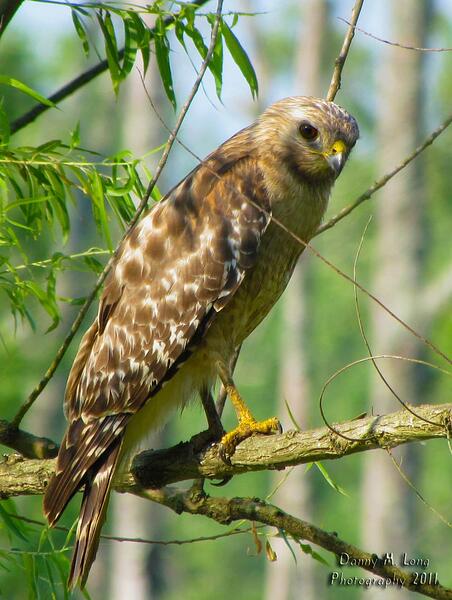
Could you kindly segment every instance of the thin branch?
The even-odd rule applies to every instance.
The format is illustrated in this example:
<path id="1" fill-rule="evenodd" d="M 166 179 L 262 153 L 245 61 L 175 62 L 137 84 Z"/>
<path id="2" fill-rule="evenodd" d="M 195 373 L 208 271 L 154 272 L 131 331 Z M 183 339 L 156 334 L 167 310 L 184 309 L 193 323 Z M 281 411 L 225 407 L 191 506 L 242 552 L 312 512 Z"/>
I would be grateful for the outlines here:
<path id="1" fill-rule="evenodd" d="M 354 35 L 355 29 L 363 4 L 364 0 L 356 0 L 352 12 L 351 20 L 339 55 L 336 59 L 332 79 L 328 91 L 326 99 L 329 101 L 333 101 L 341 86 L 341 77 L 342 73 Z"/>
<path id="2" fill-rule="evenodd" d="M 105 59 L 83 72 L 78 76 L 66 84 L 48 98 L 54 104 L 58 104 L 91 81 L 102 73 L 108 70 L 108 61 Z M 44 112 L 51 107 L 37 102 L 31 109 L 11 123 L 11 135 L 28 125 Z M 170 16 L 163 20 L 164 28 L 167 28 L 175 22 L 177 16 Z M 196 9 L 202 7 L 209 0 L 194 0 L 190 3 Z M 118 50 L 118 59 L 122 59 L 126 50 L 124 47 Z M 155 27 L 150 30 L 150 39 L 152 40 L 155 34 Z"/>
<path id="3" fill-rule="evenodd" d="M 364 551 L 359 548 L 340 539 L 336 533 L 329 533 L 303 520 L 299 519 L 268 503 L 252 498 L 236 498 L 211 497 L 202 492 L 195 493 L 165 488 L 161 490 L 149 490 L 138 495 L 166 506 L 179 514 L 183 512 L 195 515 L 201 515 L 223 524 L 229 524 L 234 521 L 243 520 L 261 523 L 273 527 L 289 536 L 297 543 L 305 540 L 323 548 L 335 555 L 339 564 L 340 558 L 347 555 L 356 564 L 379 577 L 390 580 L 389 584 L 441 600 L 452 600 L 452 590 L 444 587 L 440 584 L 418 584 L 415 573 L 404 570 L 394 565 L 388 564 L 383 557 L 379 559 L 375 554 Z M 341 569 L 337 566 L 335 571 L 328 573 L 328 583 L 334 586 L 333 574 L 340 575 Z"/>
<path id="4" fill-rule="evenodd" d="M 436 129 L 426 138 L 424 142 L 420 145 L 398 165 L 393 170 L 386 174 L 378 180 L 352 203 L 345 207 L 338 213 L 317 229 L 316 236 L 331 228 L 354 210 L 361 204 L 372 197 L 374 193 L 380 189 L 385 185 L 429 146 L 433 143 L 436 138 L 447 129 L 452 122 L 452 114 L 450 114 L 437 129 Z"/>
<path id="5" fill-rule="evenodd" d="M 8 25 L 12 19 L 15 14 L 22 4 L 24 0 L 0 0 L 0 38 L 4 33 Z"/>
<path id="6" fill-rule="evenodd" d="M 451 52 L 452 48 L 444 47 L 440 48 L 424 47 L 417 47 L 390 41 L 375 35 L 355 25 L 353 25 L 348 21 L 342 17 L 338 17 L 338 19 L 353 27 L 356 30 L 373 39 L 386 44 L 404 49 L 416 51 L 427 52 Z"/>
<path id="7" fill-rule="evenodd" d="M 212 541 L 227 537 L 248 533 L 252 531 L 252 527 L 234 528 L 228 531 L 208 536 L 201 536 L 193 538 L 184 539 L 162 540 L 155 540 L 137 537 L 126 537 L 101 534 L 100 539 L 105 540 L 118 542 L 137 543 L 152 545 L 185 545 L 199 542 Z M 19 520 L 23 522 L 41 527 L 47 527 L 48 524 L 38 520 L 29 518 L 19 514 L 10 513 L 6 511 L 8 516 L 13 519 Z M 72 529 L 68 527 L 54 525 L 52 529 L 68 533 Z M 259 529 L 265 527 L 262 525 L 254 529 Z"/>
<path id="8" fill-rule="evenodd" d="M 212 28 L 210 44 L 206 55 L 189 95 L 180 112 L 175 125 L 169 137 L 164 150 L 153 177 L 149 184 L 145 194 L 118 245 L 99 277 L 92 291 L 86 300 L 73 323 L 67 336 L 58 350 L 54 359 L 44 376 L 21 407 L 13 420 L 12 425 L 17 428 L 23 417 L 33 404 L 52 377 L 83 320 L 98 291 L 104 282 L 122 246 L 122 242 L 131 232 L 146 208 L 154 187 L 167 161 L 170 152 L 185 117 L 198 90 L 213 54 L 219 29 L 223 0 L 218 0 L 217 6 L 216 19 Z"/>
<path id="9" fill-rule="evenodd" d="M 404 410 L 382 416 L 372 416 L 348 421 L 334 426 L 337 434 L 325 427 L 303 432 L 289 431 L 281 435 L 263 436 L 253 436 L 240 444 L 233 455 L 231 465 L 225 464 L 220 457 L 217 443 L 198 452 L 193 441 L 182 443 L 168 449 L 142 452 L 134 459 L 131 471 L 118 476 L 114 486 L 118 491 L 137 493 L 150 487 L 160 487 L 170 483 L 201 478 L 222 479 L 235 475 L 271 469 L 283 469 L 289 466 L 333 459 L 377 448 L 392 448 L 402 444 L 436 438 L 447 438 L 452 430 L 452 403 L 440 405 L 427 405 L 415 406 L 420 417 L 437 424 L 426 423 Z M 37 460 L 23 458 L 17 455 L 9 455 L 0 466 L 0 497 L 42 494 L 55 468 L 55 459 Z M 352 437 L 353 441 L 344 438 Z"/>

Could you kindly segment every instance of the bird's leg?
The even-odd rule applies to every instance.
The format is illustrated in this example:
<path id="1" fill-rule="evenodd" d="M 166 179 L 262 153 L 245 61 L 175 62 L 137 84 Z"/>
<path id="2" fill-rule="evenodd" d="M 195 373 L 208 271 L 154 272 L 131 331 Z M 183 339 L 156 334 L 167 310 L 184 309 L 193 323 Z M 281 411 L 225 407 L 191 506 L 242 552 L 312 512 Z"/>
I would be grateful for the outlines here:
<path id="1" fill-rule="evenodd" d="M 195 452 L 200 451 L 210 443 L 221 440 L 225 433 L 212 396 L 211 391 L 206 389 L 201 391 L 201 400 L 206 416 L 208 425 L 208 429 L 197 434 L 191 438 Z"/>
<path id="2" fill-rule="evenodd" d="M 245 439 L 256 433 L 265 434 L 277 433 L 282 431 L 279 420 L 275 417 L 269 418 L 263 421 L 257 421 L 253 416 L 240 395 L 226 366 L 222 363 L 218 363 L 218 372 L 226 392 L 230 399 L 234 407 L 239 423 L 237 427 L 223 436 L 220 443 L 220 456 L 225 462 L 230 464 L 230 457 L 233 455 L 238 444 Z"/>

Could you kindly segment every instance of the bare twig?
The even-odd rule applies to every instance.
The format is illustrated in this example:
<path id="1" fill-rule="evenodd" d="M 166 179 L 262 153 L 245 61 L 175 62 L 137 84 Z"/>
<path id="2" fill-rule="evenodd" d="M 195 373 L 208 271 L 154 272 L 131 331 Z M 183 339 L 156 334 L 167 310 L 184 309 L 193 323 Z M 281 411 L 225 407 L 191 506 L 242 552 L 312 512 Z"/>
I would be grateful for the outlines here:
<path id="1" fill-rule="evenodd" d="M 452 51 L 452 48 L 446 47 L 441 48 L 423 47 L 417 47 L 399 43 L 400 42 L 393 42 L 377 36 L 355 25 L 353 25 L 348 21 L 342 17 L 338 17 L 338 19 L 353 27 L 356 30 L 373 39 L 386 44 L 404 49 L 416 51 L 427 52 L 448 52 Z"/>
<path id="2" fill-rule="evenodd" d="M 402 170 L 429 146 L 433 143 L 436 138 L 452 124 L 452 113 L 444 120 L 442 124 L 429 135 L 421 145 L 420 145 L 408 156 L 391 171 L 379 179 L 353 202 L 341 210 L 341 211 L 319 227 L 315 235 L 318 235 L 331 228 L 338 222 L 349 214 L 361 204 L 372 197 L 374 193 L 380 189 L 385 185 L 397 174 Z"/>
<path id="3" fill-rule="evenodd" d="M 48 98 L 54 104 L 58 104 L 98 76 L 102 73 L 108 70 L 108 61 L 105 59 L 83 72 L 78 76 L 66 84 Z M 11 123 L 11 134 L 15 133 L 32 122 L 51 107 L 38 102 L 34 107 Z M 170 15 L 164 19 L 164 27 L 167 28 L 175 22 L 176 17 Z M 190 4 L 197 8 L 206 4 L 208 0 L 194 0 Z M 120 60 L 124 56 L 125 48 L 121 48 L 118 52 L 118 57 Z M 151 39 L 153 39 L 155 32 L 155 28 L 149 30 Z"/>
<path id="4" fill-rule="evenodd" d="M 137 537 L 126 537 L 101 534 L 100 538 L 104 540 L 119 542 L 138 543 L 152 545 L 161 545 L 165 546 L 172 545 L 185 545 L 199 542 L 212 541 L 223 538 L 248 533 L 252 531 L 252 527 L 246 527 L 244 528 L 233 528 L 228 531 L 208 536 L 201 536 L 193 538 L 184 539 L 162 540 L 155 540 Z M 21 515 L 6 512 L 10 518 L 41 527 L 47 527 L 47 523 Z M 54 525 L 52 529 L 60 531 L 69 532 L 71 528 L 62 526 Z M 264 525 L 256 527 L 256 529 L 262 529 Z"/>
<path id="5" fill-rule="evenodd" d="M 212 28 L 210 44 L 206 55 L 189 95 L 180 112 L 175 125 L 169 137 L 164 150 L 153 177 L 148 186 L 147 190 L 115 251 L 110 258 L 98 279 L 92 291 L 86 300 L 73 323 L 68 334 L 59 348 L 53 361 L 44 376 L 21 407 L 14 418 L 12 423 L 13 427 L 18 427 L 23 417 L 43 390 L 53 375 L 83 320 L 98 291 L 104 282 L 114 262 L 120 251 L 123 242 L 133 229 L 146 208 L 154 187 L 167 161 L 170 152 L 183 121 L 196 94 L 213 54 L 219 29 L 223 0 L 218 0 L 216 18 L 215 22 Z"/>
<path id="6" fill-rule="evenodd" d="M 355 27 L 359 17 L 363 4 L 364 0 L 356 0 L 352 12 L 351 21 L 347 32 L 339 55 L 336 59 L 332 79 L 328 91 L 326 99 L 329 101 L 333 101 L 341 86 L 341 76 L 344 65 L 347 58 L 351 43 L 354 36 Z"/>
<path id="7" fill-rule="evenodd" d="M 376 372 L 383 383 L 395 399 L 407 410 L 417 417 L 420 418 L 410 406 L 406 404 L 392 386 L 380 368 L 371 348 L 370 342 L 366 334 L 363 322 L 361 316 L 358 291 L 355 286 L 354 293 L 355 311 L 361 336 L 368 352 L 368 355 Z M 364 229 L 355 257 L 353 268 L 353 277 L 356 281 L 357 267 L 358 261 L 368 227 L 370 224 L 372 217 L 370 217 Z M 412 363 L 419 364 L 415 359 Z"/>

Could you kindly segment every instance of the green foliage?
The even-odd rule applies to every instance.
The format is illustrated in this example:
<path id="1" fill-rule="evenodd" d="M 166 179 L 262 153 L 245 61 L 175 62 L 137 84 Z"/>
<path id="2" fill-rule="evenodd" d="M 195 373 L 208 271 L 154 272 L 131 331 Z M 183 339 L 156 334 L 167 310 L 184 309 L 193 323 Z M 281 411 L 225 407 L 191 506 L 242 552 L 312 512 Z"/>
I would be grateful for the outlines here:
<path id="1" fill-rule="evenodd" d="M 28 588 L 28 598 L 35 600 L 69 598 L 66 582 L 69 568 L 69 562 L 68 553 L 74 527 L 69 531 L 61 548 L 57 549 L 55 545 L 52 532 L 47 527 L 43 527 L 38 523 L 25 523 L 18 516 L 14 502 L 10 500 L 0 501 L 0 533 L 3 547 L 0 547 L 0 568 L 11 574 L 20 574 L 22 582 L 20 588 L 24 591 Z M 10 547 L 4 547 L 6 542 Z M 89 598 L 87 592 L 84 597 Z"/>
<path id="2" fill-rule="evenodd" d="M 50 330 L 57 326 L 60 316 L 56 293 L 56 277 L 58 273 L 69 268 L 79 269 L 81 261 L 83 267 L 98 273 L 101 266 L 95 256 L 105 254 L 103 249 L 91 250 L 73 255 L 55 251 L 50 259 L 38 260 L 35 255 L 43 238 L 60 238 L 64 247 L 71 233 L 71 205 L 75 206 L 85 200 L 90 200 L 93 219 L 100 237 L 107 246 L 108 251 L 112 252 L 111 215 L 122 228 L 129 222 L 135 211 L 133 197 L 143 197 L 145 190 L 143 179 L 146 175 L 140 172 L 140 159 L 134 159 L 127 150 L 94 163 L 92 154 L 77 148 L 78 134 L 77 127 L 72 136 L 72 143 L 69 147 L 57 139 L 34 148 L 28 147 L 13 148 L 7 145 L 0 146 L 0 292 L 6 294 L 9 300 L 11 313 L 26 318 L 33 328 L 34 322 L 27 301 L 32 296 L 51 317 Z M 160 193 L 156 190 L 153 197 L 158 198 Z M 44 277 L 38 275 L 38 271 L 45 272 Z"/>
<path id="3" fill-rule="evenodd" d="M 98 274 L 102 264 L 94 257 L 92 249 L 73 255 L 57 251 L 50 260 L 36 256 L 37 242 L 60 237 L 63 247 L 71 235 L 71 209 L 87 199 L 90 203 L 92 216 L 100 238 L 110 253 L 113 249 L 112 216 L 122 229 L 131 219 L 135 211 L 134 198 L 142 198 L 146 188 L 143 180 L 150 177 L 142 159 L 135 158 L 126 150 L 107 158 L 100 157 L 96 152 L 80 148 L 80 125 L 72 132 L 70 145 L 58 140 L 51 140 L 34 147 L 14 147 L 10 145 L 8 116 L 0 103 L 0 293 L 6 295 L 14 318 L 20 317 L 36 328 L 30 301 L 35 300 L 51 319 L 48 332 L 57 326 L 61 317 L 59 301 L 79 303 L 83 298 L 61 298 L 56 295 L 57 274 L 65 269 L 80 268 L 80 259 L 84 259 L 83 266 Z M 187 37 L 203 61 L 207 53 L 207 45 L 199 28 L 199 22 L 205 21 L 213 28 L 216 17 L 213 13 L 198 15 L 193 4 L 182 4 L 178 13 L 169 12 L 164 2 L 156 2 L 145 9 L 133 6 L 125 8 L 109 4 L 87 3 L 83 5 L 70 5 L 73 25 L 86 57 L 91 53 L 92 37 L 88 35 L 88 23 L 97 24 L 102 38 L 115 95 L 135 64 L 137 53 L 141 54 L 145 74 L 149 64 L 150 52 L 154 51 L 163 87 L 172 107 L 177 108 L 170 57 L 172 41 L 176 40 L 188 55 Z M 223 40 L 250 87 L 253 96 L 257 94 L 258 87 L 255 72 L 244 49 L 225 21 L 221 19 L 219 31 L 209 68 L 214 78 L 217 95 L 221 98 L 223 70 Z M 0 83 L 19 90 L 39 102 L 54 107 L 52 103 L 30 87 L 16 79 L 0 74 Z M 150 30 L 143 18 L 144 14 L 155 14 L 155 27 Z M 151 197 L 157 201 L 161 196 L 156 187 Z M 233 15 L 233 23 L 237 23 L 238 15 Z M 176 36 L 169 36 L 173 28 Z"/>

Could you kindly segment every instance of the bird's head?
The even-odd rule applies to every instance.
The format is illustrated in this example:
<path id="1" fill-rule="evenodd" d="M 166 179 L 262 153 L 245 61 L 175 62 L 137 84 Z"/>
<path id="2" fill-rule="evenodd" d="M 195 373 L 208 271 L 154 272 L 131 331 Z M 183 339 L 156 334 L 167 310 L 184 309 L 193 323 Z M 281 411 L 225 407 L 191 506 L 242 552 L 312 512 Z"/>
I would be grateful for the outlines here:
<path id="1" fill-rule="evenodd" d="M 359 136 L 359 130 L 355 119 L 342 108 L 331 102 L 311 97 L 289 97 L 276 102 L 264 112 L 257 123 L 255 133 L 261 154 L 274 164 L 284 165 L 295 178 L 306 183 L 332 183 L 339 174 Z"/>

